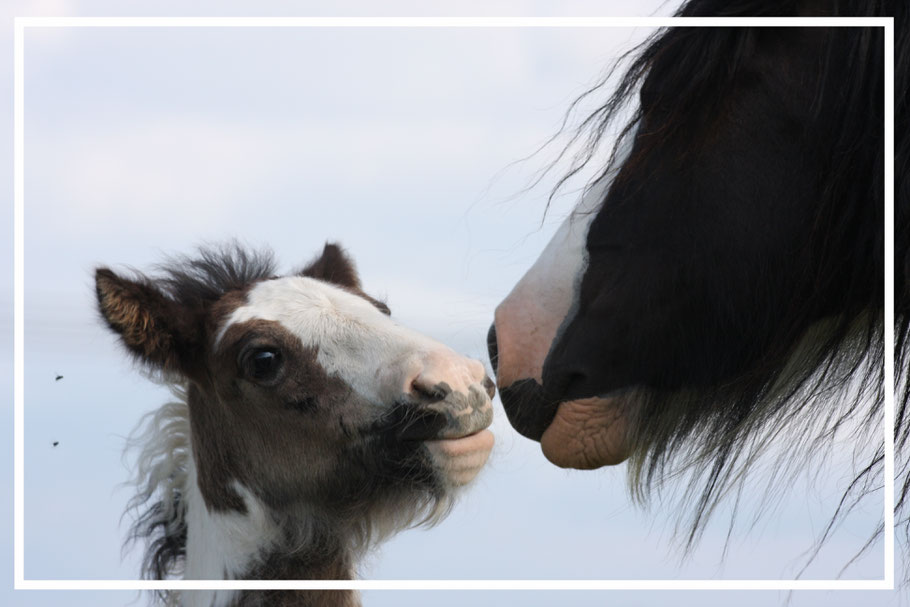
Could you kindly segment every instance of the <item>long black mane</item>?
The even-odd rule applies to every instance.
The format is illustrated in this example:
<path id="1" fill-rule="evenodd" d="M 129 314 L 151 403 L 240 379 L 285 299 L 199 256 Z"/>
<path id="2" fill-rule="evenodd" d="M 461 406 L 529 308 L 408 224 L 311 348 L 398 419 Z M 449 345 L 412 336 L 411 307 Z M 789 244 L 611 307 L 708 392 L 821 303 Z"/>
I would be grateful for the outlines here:
<path id="1" fill-rule="evenodd" d="M 837 439 L 855 439 L 866 463 L 860 464 L 831 524 L 851 509 L 863 495 L 881 488 L 884 456 L 883 440 L 884 358 L 884 304 L 884 82 L 883 27 L 856 27 L 813 30 L 821 45 L 817 68 L 819 77 L 793 96 L 804 120 L 791 126 L 794 133 L 818 152 L 818 168 L 805 178 L 815 180 L 814 220 L 806 244 L 815 273 L 811 287 L 769 313 L 759 294 L 751 309 L 735 308 L 744 335 L 754 336 L 755 350 L 742 354 L 750 363 L 746 372 L 735 370 L 736 362 L 716 361 L 733 369 L 722 385 L 687 390 L 642 390 L 635 401 L 630 478 L 635 493 L 644 500 L 669 478 L 687 474 L 687 547 L 694 543 L 720 499 L 734 490 L 772 439 L 786 436 L 791 448 L 776 461 L 775 483 L 783 483 Z M 746 67 L 758 48 L 810 29 L 676 27 L 659 31 L 622 58 L 613 71 L 575 101 L 566 118 L 603 89 L 613 87 L 609 98 L 580 122 L 563 154 L 576 149 L 573 164 L 557 186 L 557 190 L 596 157 L 608 135 L 619 132 L 608 164 L 596 179 L 615 172 L 614 189 L 644 179 L 645 159 L 659 151 L 665 158 L 671 142 L 687 141 L 689 145 L 666 160 L 686 167 L 689 152 L 711 145 L 712 128 L 730 96 L 751 83 Z M 910 488 L 905 454 L 910 435 L 910 387 L 905 376 L 910 360 L 910 197 L 906 176 L 910 169 L 907 100 L 910 48 L 906 2 L 848 1 L 824 3 L 754 0 L 689 0 L 678 10 L 677 16 L 894 16 L 896 25 L 895 82 L 896 263 L 895 268 L 897 386 L 895 433 L 899 479 L 898 508 L 905 517 Z M 663 376 L 685 375 L 685 371 L 662 365 Z M 620 164 L 620 148 L 634 150 Z M 773 65 L 767 70 L 787 70 L 787 65 Z M 774 276 L 763 287 L 779 284 Z M 846 88 L 841 74 L 851 74 Z"/>
<path id="2" fill-rule="evenodd" d="M 895 320 L 895 376 L 896 380 L 895 449 L 898 455 L 896 465 L 903 481 L 898 496 L 896 509 L 902 516 L 907 543 L 910 543 L 910 516 L 907 505 L 910 500 L 910 480 L 908 456 L 910 437 L 910 364 L 910 134 L 910 47 L 910 7 L 904 2 L 897 2 L 894 13 L 896 29 L 894 67 L 895 76 L 894 123 L 895 142 L 894 146 L 895 248 L 894 264 Z"/>

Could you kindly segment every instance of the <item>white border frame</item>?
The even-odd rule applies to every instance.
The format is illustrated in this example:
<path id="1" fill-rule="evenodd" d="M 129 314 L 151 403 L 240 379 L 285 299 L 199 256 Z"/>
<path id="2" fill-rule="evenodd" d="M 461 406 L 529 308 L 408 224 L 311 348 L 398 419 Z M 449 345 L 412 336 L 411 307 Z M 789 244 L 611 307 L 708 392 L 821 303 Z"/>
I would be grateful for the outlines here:
<path id="1" fill-rule="evenodd" d="M 895 577 L 894 546 L 894 340 L 893 263 L 894 247 L 894 102 L 894 18 L 734 18 L 524 17 L 486 18 L 458 17 L 366 18 L 326 17 L 253 18 L 165 17 L 18 17 L 14 21 L 14 589 L 71 590 L 310 589 L 515 590 L 893 590 Z M 884 498 L 884 579 L 878 580 L 347 580 L 264 581 L 260 580 L 37 580 L 24 578 L 24 102 L 24 38 L 26 28 L 36 27 L 454 27 L 544 27 L 548 28 L 601 27 L 669 27 L 686 25 L 695 27 L 740 26 L 883 27 L 885 48 L 885 264 L 884 345 L 885 349 Z"/>

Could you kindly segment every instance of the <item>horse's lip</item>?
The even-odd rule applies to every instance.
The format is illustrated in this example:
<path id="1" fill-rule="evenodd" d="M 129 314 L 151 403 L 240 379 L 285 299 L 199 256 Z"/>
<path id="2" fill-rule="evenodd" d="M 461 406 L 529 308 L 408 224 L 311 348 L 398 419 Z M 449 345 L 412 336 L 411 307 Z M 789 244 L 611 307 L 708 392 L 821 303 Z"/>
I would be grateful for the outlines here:
<path id="1" fill-rule="evenodd" d="M 485 431 L 487 431 L 491 424 L 492 419 L 490 423 L 486 423 L 483 427 L 466 429 L 462 432 L 450 434 L 446 434 L 453 429 L 449 426 L 444 426 L 438 429 L 436 424 L 426 426 L 419 428 L 412 427 L 399 434 L 399 439 L 411 442 L 428 442 L 435 441 L 460 440 L 473 437 Z"/>
<path id="2" fill-rule="evenodd" d="M 518 433 L 532 440 L 539 441 L 545 431 L 550 425 L 555 417 L 559 402 L 546 397 L 542 386 L 535 379 L 522 379 L 499 389 L 500 397 L 509 422 Z"/>
<path id="3" fill-rule="evenodd" d="M 455 441 L 467 439 L 474 437 L 484 432 L 489 432 L 488 426 L 470 433 L 461 435 L 442 437 L 437 437 L 424 439 L 424 442 L 432 442 L 451 441 Z"/>
<path id="4" fill-rule="evenodd" d="M 421 442 L 436 438 L 445 426 L 445 420 L 442 416 L 422 415 L 416 417 L 400 428 L 396 429 L 396 439 L 407 442 Z"/>
<path id="5" fill-rule="evenodd" d="M 593 469 L 608 465 L 616 465 L 626 460 L 632 451 L 628 438 L 628 416 L 622 396 L 613 396 L 570 400 L 560 403 L 556 415 L 540 440 L 542 452 L 550 462 L 562 468 Z"/>
<path id="6" fill-rule="evenodd" d="M 406 426 L 397 430 L 397 439 L 406 442 L 420 442 L 450 440 L 458 440 L 474 436 L 487 429 L 490 423 L 481 428 L 466 428 L 462 432 L 447 434 L 453 430 L 447 424 L 444 416 L 426 415 L 417 417 Z"/>
<path id="7" fill-rule="evenodd" d="M 495 440 L 492 432 L 487 427 L 467 435 L 456 437 L 427 440 L 424 444 L 431 450 L 440 448 L 452 455 L 462 455 L 472 452 L 481 452 L 485 451 L 489 453 Z"/>
<path id="8" fill-rule="evenodd" d="M 446 484 L 453 487 L 464 485 L 475 477 L 487 461 L 495 445 L 495 436 L 490 430 L 486 429 L 458 438 L 427 441 L 424 445 L 434 466 L 441 474 Z"/>
<path id="9" fill-rule="evenodd" d="M 462 434 L 450 436 L 441 436 L 440 434 L 414 435 L 416 434 L 399 435 L 399 440 L 410 443 L 434 442 L 449 441 L 455 441 L 473 437 L 485 431 L 488 431 L 488 428 L 483 428 L 467 434 Z"/>
<path id="10" fill-rule="evenodd" d="M 455 441 L 475 437 L 482 432 L 487 431 L 491 424 L 487 423 L 485 426 L 460 433 L 447 435 L 446 430 L 451 428 L 445 426 L 437 430 L 435 425 L 426 427 L 416 428 L 412 427 L 398 434 L 398 439 L 407 442 Z"/>
<path id="11" fill-rule="evenodd" d="M 488 401 L 478 409 L 472 409 L 469 415 L 460 416 L 446 409 L 441 410 L 431 405 L 416 405 L 412 403 L 400 403 L 392 409 L 372 426 L 372 431 L 398 441 L 407 442 L 422 442 L 434 440 L 456 440 L 466 438 L 477 434 L 490 426 L 492 422 L 492 403 Z"/>

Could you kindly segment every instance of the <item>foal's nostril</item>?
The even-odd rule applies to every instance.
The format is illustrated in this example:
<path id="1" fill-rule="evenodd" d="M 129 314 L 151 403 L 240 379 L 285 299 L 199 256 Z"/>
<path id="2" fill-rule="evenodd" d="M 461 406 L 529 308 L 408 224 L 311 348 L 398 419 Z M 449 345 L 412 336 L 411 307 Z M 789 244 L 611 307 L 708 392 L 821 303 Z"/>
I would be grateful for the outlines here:
<path id="1" fill-rule="evenodd" d="M 498 374 L 498 349 L 495 325 L 495 323 L 492 323 L 488 332 L 487 339 L 488 353 L 494 374 Z"/>
<path id="2" fill-rule="evenodd" d="M 437 402 L 445 399 L 450 394 L 452 390 L 446 383 L 442 382 L 431 385 L 427 383 L 419 377 L 412 382 L 410 389 L 411 394 L 426 402 Z"/>

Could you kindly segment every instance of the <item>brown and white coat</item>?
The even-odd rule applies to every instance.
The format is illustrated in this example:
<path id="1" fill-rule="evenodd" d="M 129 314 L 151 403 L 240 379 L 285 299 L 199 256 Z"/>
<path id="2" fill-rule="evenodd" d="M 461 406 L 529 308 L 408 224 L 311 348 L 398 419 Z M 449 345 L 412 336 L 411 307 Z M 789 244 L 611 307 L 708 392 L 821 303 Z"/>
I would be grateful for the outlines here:
<path id="1" fill-rule="evenodd" d="M 364 294 L 352 263 L 338 246 L 327 244 L 321 256 L 298 273 L 277 277 L 270 255 L 253 255 L 234 245 L 170 263 L 159 278 L 120 276 L 103 267 L 96 271 L 96 292 L 102 317 L 139 361 L 173 384 L 179 398 L 150 415 L 139 443 L 139 491 L 131 505 L 140 513 L 131 537 L 149 541 L 143 574 L 151 578 L 224 579 L 351 579 L 358 559 L 369 546 L 401 528 L 440 520 L 450 507 L 454 490 L 472 480 L 485 462 L 494 444 L 490 431 L 493 385 L 480 362 L 460 356 L 441 344 L 392 321 L 387 306 Z M 345 591 L 294 592 L 195 591 L 162 595 L 167 603 L 187 605 L 357 605 L 356 593 Z"/>

